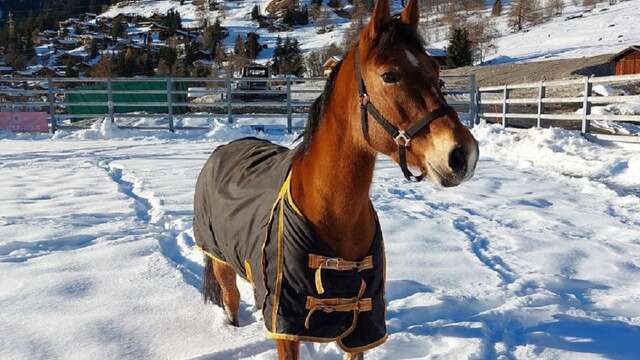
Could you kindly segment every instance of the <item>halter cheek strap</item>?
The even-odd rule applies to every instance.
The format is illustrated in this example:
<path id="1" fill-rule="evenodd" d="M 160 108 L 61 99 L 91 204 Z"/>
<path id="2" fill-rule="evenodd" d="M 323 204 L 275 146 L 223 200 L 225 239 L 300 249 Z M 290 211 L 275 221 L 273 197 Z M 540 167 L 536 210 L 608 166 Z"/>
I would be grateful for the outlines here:
<path id="1" fill-rule="evenodd" d="M 425 174 L 414 175 L 408 168 L 406 156 L 407 149 L 410 145 L 412 138 L 423 129 L 429 126 L 431 122 L 445 115 L 455 112 L 450 106 L 444 105 L 431 112 L 406 130 L 399 129 L 384 118 L 370 100 L 366 90 L 366 87 L 361 75 L 359 49 L 355 48 L 355 70 L 358 87 L 360 103 L 361 126 L 365 140 L 369 143 L 368 118 L 368 114 L 371 114 L 374 119 L 393 139 L 398 147 L 398 155 L 400 167 L 406 179 L 410 181 L 418 182 L 424 179 Z"/>

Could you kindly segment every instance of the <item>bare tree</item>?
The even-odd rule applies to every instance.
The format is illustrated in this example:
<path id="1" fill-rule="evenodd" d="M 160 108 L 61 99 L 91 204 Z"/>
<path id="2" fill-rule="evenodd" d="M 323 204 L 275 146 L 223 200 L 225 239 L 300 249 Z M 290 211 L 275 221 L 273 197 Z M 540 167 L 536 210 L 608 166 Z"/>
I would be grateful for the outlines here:
<path id="1" fill-rule="evenodd" d="M 598 0 L 583 0 L 582 4 L 583 6 L 591 9 L 595 8 L 596 4 L 597 4 Z"/>
<path id="2" fill-rule="evenodd" d="M 527 25 L 536 24 L 542 20 L 540 5 L 539 0 L 518 0 L 510 7 L 509 18 L 509 25 L 513 30 L 520 31 Z"/>
<path id="3" fill-rule="evenodd" d="M 545 9 L 545 16 L 549 18 L 550 17 L 562 15 L 565 5 L 564 0 L 547 0 L 547 1 L 544 11 Z"/>
<path id="4" fill-rule="evenodd" d="M 468 29 L 470 41 L 471 41 L 474 60 L 478 62 L 483 63 L 488 55 L 495 52 L 497 48 L 495 44 L 495 39 L 500 35 L 493 20 L 481 16 L 478 18 L 467 23 L 465 27 Z"/>

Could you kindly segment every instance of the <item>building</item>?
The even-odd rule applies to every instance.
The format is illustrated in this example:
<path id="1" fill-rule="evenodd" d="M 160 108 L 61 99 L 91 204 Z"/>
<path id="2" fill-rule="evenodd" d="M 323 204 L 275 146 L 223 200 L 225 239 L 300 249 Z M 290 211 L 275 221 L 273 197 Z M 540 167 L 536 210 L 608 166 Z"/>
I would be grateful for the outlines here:
<path id="1" fill-rule="evenodd" d="M 428 55 L 434 59 L 441 69 L 445 69 L 447 68 L 446 63 L 447 56 L 447 52 L 445 49 L 433 48 L 426 48 L 425 50 Z"/>
<path id="2" fill-rule="evenodd" d="M 640 44 L 635 46 L 631 46 L 615 55 L 614 56 L 611 61 L 615 67 L 615 75 L 640 74 Z"/>
<path id="3" fill-rule="evenodd" d="M 336 64 L 340 62 L 341 61 L 341 57 L 337 56 L 331 56 L 324 62 L 323 67 L 323 74 L 328 77 L 331 73 Z"/>

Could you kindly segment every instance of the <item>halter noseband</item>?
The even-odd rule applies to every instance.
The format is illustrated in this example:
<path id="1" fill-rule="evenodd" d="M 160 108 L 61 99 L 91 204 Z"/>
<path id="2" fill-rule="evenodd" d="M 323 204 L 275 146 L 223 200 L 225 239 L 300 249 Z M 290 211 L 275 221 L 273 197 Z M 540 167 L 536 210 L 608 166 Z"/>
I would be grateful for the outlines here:
<path id="1" fill-rule="evenodd" d="M 370 113 L 376 121 L 394 140 L 398 147 L 398 151 L 400 167 L 406 179 L 410 181 L 418 182 L 424 179 L 425 174 L 414 175 L 408 168 L 406 158 L 406 150 L 410 145 L 412 138 L 424 128 L 429 126 L 429 124 L 438 118 L 455 111 L 450 106 L 446 105 L 441 106 L 428 114 L 415 124 L 406 130 L 399 129 L 384 118 L 370 100 L 367 93 L 365 84 L 361 76 L 359 60 L 359 48 L 355 48 L 355 70 L 358 87 L 360 101 L 361 126 L 366 141 L 369 142 L 368 129 L 368 113 Z"/>

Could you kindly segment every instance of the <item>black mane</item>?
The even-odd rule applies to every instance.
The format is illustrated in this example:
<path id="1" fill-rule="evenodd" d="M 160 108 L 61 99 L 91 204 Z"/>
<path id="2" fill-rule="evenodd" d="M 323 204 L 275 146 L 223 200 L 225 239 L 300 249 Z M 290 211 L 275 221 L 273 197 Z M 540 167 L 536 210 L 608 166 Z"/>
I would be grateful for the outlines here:
<path id="1" fill-rule="evenodd" d="M 424 47 L 424 41 L 417 32 L 413 30 L 410 26 L 404 23 L 396 16 L 385 30 L 379 37 L 374 45 L 378 54 L 392 56 L 397 53 L 397 49 L 401 44 L 410 48 L 423 51 Z M 342 64 L 340 60 L 334 67 L 329 77 L 326 82 L 323 92 L 313 103 L 310 108 L 306 125 L 302 135 L 303 140 L 300 147 L 301 151 L 306 151 L 311 143 L 313 135 L 316 130 L 319 126 L 321 119 L 330 100 L 336 78 Z M 355 48 L 359 45 L 356 42 Z"/>

